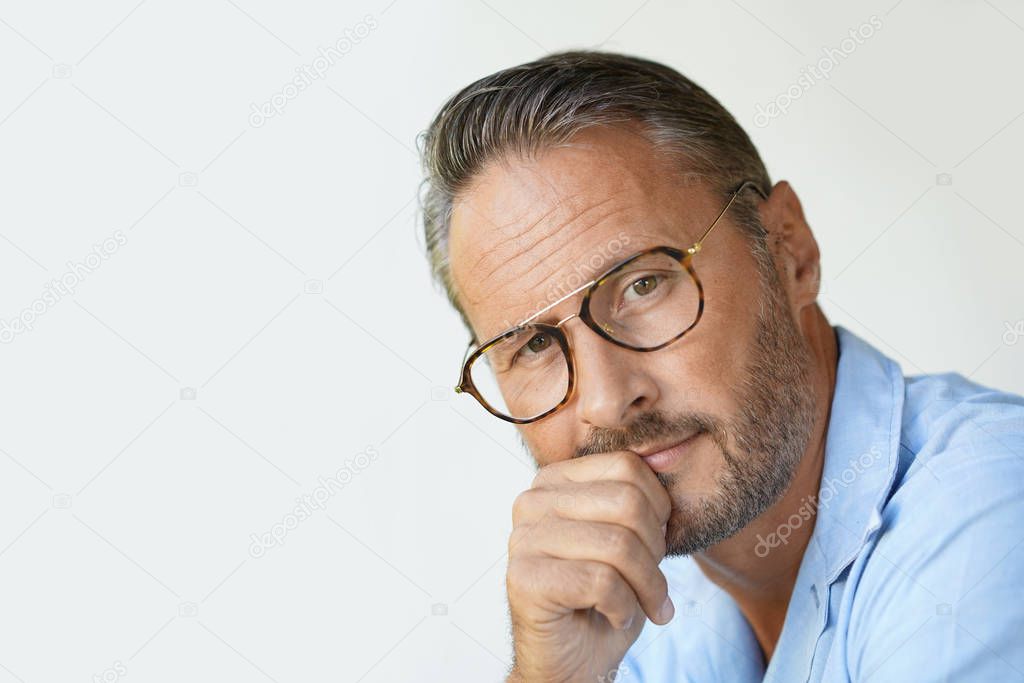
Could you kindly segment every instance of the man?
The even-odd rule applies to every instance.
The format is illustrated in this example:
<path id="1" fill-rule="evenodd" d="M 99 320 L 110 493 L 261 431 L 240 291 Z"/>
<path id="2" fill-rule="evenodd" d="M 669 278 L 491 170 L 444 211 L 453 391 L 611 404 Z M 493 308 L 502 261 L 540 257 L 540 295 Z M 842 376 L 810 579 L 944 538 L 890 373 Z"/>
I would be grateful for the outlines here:
<path id="1" fill-rule="evenodd" d="M 597 52 L 567 52 L 493 74 L 466 87 L 443 106 L 424 137 L 426 242 L 433 269 L 473 336 L 457 391 L 472 395 L 494 416 L 514 423 L 540 469 L 532 486 L 515 500 L 506 578 L 515 658 L 509 681 L 1009 681 L 1024 678 L 1024 399 L 979 386 L 956 374 L 904 377 L 895 363 L 842 326 L 832 326 L 818 307 L 819 251 L 794 189 L 785 180 L 772 185 L 758 153 L 734 119 L 705 91 L 670 68 L 642 59 Z"/>

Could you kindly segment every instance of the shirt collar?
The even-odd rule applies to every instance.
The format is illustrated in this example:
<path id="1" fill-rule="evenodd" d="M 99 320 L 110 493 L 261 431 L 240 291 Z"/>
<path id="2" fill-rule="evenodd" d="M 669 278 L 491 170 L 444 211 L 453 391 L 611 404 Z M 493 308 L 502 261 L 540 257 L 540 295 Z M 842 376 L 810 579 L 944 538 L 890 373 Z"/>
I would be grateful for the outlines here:
<path id="1" fill-rule="evenodd" d="M 903 376 L 899 366 L 849 330 L 837 325 L 834 329 L 838 348 L 838 356 L 834 389 L 831 401 L 821 480 L 817 496 L 805 498 L 795 516 L 799 523 L 808 511 L 816 511 L 815 525 L 799 569 L 782 632 L 764 676 L 764 680 L 778 680 L 780 672 L 786 672 L 785 680 L 807 680 L 817 644 L 827 624 L 832 585 L 881 525 L 881 511 L 894 482 L 898 464 L 904 390 Z"/>
<path id="2" fill-rule="evenodd" d="M 823 471 L 817 498 L 807 504 L 816 505 L 817 516 L 810 543 L 820 551 L 815 567 L 808 567 L 818 579 L 830 584 L 842 573 L 881 524 L 881 511 L 893 486 L 898 466 L 905 379 L 899 365 L 852 332 L 839 325 L 834 325 L 839 355 L 825 447 Z"/>

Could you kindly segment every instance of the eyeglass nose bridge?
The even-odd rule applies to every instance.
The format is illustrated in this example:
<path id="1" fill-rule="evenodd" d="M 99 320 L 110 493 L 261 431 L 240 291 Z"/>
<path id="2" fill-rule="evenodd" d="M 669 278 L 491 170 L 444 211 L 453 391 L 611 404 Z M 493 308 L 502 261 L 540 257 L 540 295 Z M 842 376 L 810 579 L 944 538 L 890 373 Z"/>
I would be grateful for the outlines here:
<path id="1" fill-rule="evenodd" d="M 563 325 L 570 320 L 574 318 L 578 318 L 583 322 L 585 326 L 597 332 L 595 325 L 600 327 L 607 336 L 600 335 L 618 345 L 623 346 L 623 344 L 615 339 L 611 336 L 614 332 L 610 325 L 598 323 L 591 318 L 588 314 L 581 314 L 581 312 L 577 312 L 568 315 L 560 320 L 553 324 L 554 328 L 561 330 Z M 571 343 L 566 335 L 566 343 L 571 349 Z M 572 361 L 571 356 L 568 361 L 571 365 Z"/>
<path id="2" fill-rule="evenodd" d="M 573 318 L 578 318 L 589 328 L 600 334 L 600 332 L 606 333 L 600 336 L 606 339 L 617 345 L 633 348 L 617 340 L 613 337 L 614 331 L 612 327 L 606 323 L 600 323 L 596 321 L 587 313 L 578 312 L 570 314 L 553 324 L 554 328 L 561 329 L 564 324 Z"/>

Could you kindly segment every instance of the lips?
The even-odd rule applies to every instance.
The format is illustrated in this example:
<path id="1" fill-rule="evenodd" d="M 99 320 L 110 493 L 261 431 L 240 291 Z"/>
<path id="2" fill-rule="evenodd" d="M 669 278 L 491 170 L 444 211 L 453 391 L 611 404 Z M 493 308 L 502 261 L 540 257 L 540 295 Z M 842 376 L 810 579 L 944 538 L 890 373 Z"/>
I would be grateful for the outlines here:
<path id="1" fill-rule="evenodd" d="M 672 470 L 684 456 L 692 451 L 703 432 L 699 430 L 681 440 L 673 443 L 637 451 L 638 455 L 656 472 L 666 472 Z"/>

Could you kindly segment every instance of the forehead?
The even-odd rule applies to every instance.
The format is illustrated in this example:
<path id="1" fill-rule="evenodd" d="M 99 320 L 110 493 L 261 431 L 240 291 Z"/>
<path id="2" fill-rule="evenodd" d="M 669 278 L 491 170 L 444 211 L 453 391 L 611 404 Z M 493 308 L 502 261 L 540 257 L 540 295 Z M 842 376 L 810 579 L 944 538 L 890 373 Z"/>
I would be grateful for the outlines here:
<path id="1" fill-rule="evenodd" d="M 458 198 L 453 207 L 449 245 L 450 271 L 457 295 L 480 341 L 536 313 L 632 253 L 657 244 L 687 247 L 695 238 L 708 190 L 691 182 L 666 156 L 657 153 L 648 141 L 629 129 L 603 127 L 589 129 L 574 137 L 568 145 L 545 150 L 534 159 L 511 158 L 489 164 Z M 564 310 L 575 313 L 576 296 L 552 310 L 552 318 Z"/>

